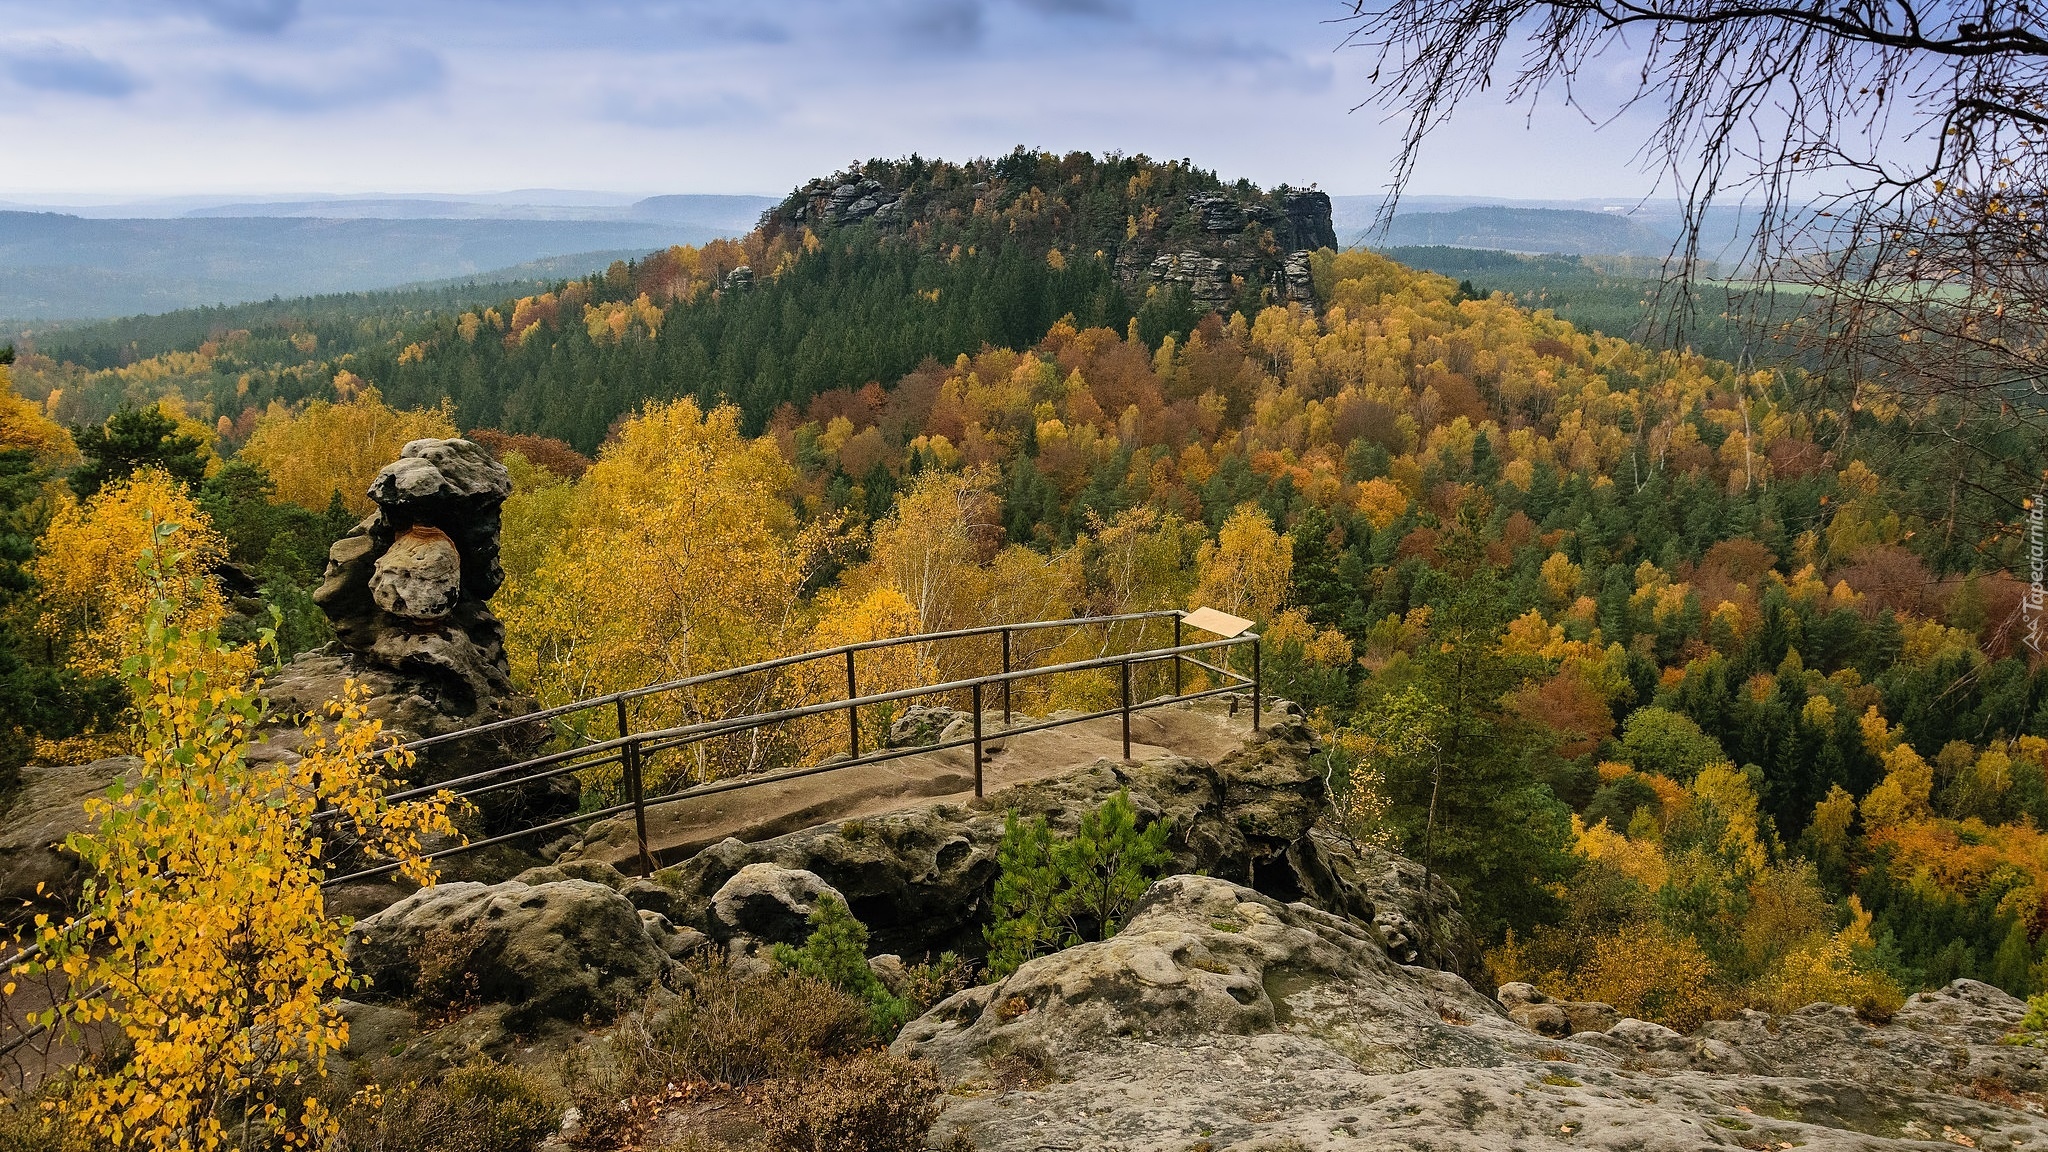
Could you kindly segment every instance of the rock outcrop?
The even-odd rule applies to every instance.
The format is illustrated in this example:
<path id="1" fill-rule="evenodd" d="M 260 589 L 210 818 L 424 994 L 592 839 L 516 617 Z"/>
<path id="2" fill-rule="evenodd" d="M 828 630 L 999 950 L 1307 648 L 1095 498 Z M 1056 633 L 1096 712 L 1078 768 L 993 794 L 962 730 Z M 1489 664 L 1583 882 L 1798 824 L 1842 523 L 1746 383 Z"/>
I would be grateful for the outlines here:
<path id="1" fill-rule="evenodd" d="M 1173 876 L 1155 885 L 1119 936 L 1030 961 L 1004 981 L 956 994 L 905 1028 L 894 1049 L 934 1061 L 953 1083 L 934 1141 L 960 1133 L 985 1152 L 1061 1149 L 1496 1149 L 1560 1144 L 1603 1149 L 2029 1147 L 2048 1138 L 2037 1095 L 2048 1083 L 2043 1051 L 1997 1043 L 2025 1009 L 2023 1003 L 1970 980 L 1914 997 L 1888 1025 L 1869 1026 L 1846 1009 L 1818 1005 L 1791 1016 L 1714 1023 L 1691 1038 L 1636 1019 L 1555 1039 L 1525 1028 L 1455 974 L 1395 963 L 1369 927 L 1301 903 L 1286 903 L 1216 877 Z"/>
<path id="2" fill-rule="evenodd" d="M 377 508 L 330 549 L 326 580 L 313 596 L 334 625 L 341 646 L 365 663 L 418 679 L 439 689 L 456 711 L 471 713 L 480 699 L 510 694 L 501 627 L 487 604 L 504 579 L 499 557 L 500 507 L 512 489 L 508 472 L 483 447 L 462 439 L 412 441 L 373 479 L 368 493 Z"/>
<path id="3" fill-rule="evenodd" d="M 1270 289 L 1270 299 L 1314 305 L 1316 300 L 1308 256 L 1314 250 L 1339 247 L 1327 193 L 1284 188 L 1268 193 L 1227 188 L 1188 193 L 1179 201 L 1130 205 L 1132 222 L 1144 216 L 1146 225 L 1127 230 L 1120 215 L 1110 227 L 1091 231 L 1086 224 L 1071 224 L 1054 242 L 1078 252 L 1098 251 L 1108 258 L 1127 296 L 1141 301 L 1152 288 L 1185 288 L 1198 305 L 1216 309 L 1236 303 L 1246 290 Z M 868 224 L 889 233 L 902 233 L 921 221 L 946 222 L 966 212 L 1001 211 L 1020 197 L 1042 197 L 1045 191 L 1026 178 L 1005 179 L 1001 165 L 967 167 L 989 178 L 938 185 L 897 165 L 864 166 L 806 184 L 762 218 L 765 227 L 817 231 Z M 971 179 L 964 170 L 954 180 Z M 1034 216 L 1043 207 L 1034 199 Z"/>
<path id="4" fill-rule="evenodd" d="M 0 925 L 23 922 L 34 912 L 68 907 L 84 880 L 83 864 L 63 846 L 69 835 L 87 829 L 84 803 L 138 767 L 134 757 L 114 757 L 82 765 L 28 766 L 21 769 L 21 785 L 0 811 Z"/>
<path id="5" fill-rule="evenodd" d="M 1307 834 L 1326 806 L 1323 775 L 1311 760 L 1309 731 L 1290 705 L 1274 714 L 1266 729 L 1214 763 L 1171 755 L 1134 764 L 1103 760 L 1056 778 L 1012 787 L 976 804 L 934 803 L 818 827 L 749 844 L 729 838 L 650 878 L 673 895 L 672 917 L 719 937 L 717 904 L 729 884 L 748 870 L 771 864 L 778 874 L 807 874 L 840 895 L 869 929 L 877 950 L 914 957 L 949 949 L 978 951 L 1007 811 L 1046 817 L 1055 828 L 1071 834 L 1083 816 L 1120 790 L 1127 790 L 1143 824 L 1168 819 L 1174 871 L 1201 871 L 1293 899 L 1320 891 L 1342 901 L 1369 924 L 1377 910 L 1349 879 L 1375 870 L 1341 842 Z M 1453 903 L 1444 909 L 1446 930 L 1461 929 Z M 901 737 L 925 739 L 930 733 L 905 731 Z"/>
<path id="6" fill-rule="evenodd" d="M 844 903 L 844 896 L 812 872 L 757 862 L 743 867 L 720 887 L 711 900 L 708 928 L 712 939 L 727 944 L 742 940 L 745 946 L 764 944 L 801 945 L 811 933 L 810 916 L 825 896 Z"/>
<path id="7" fill-rule="evenodd" d="M 439 966 L 462 974 L 461 994 L 481 1002 L 510 1005 L 513 1026 L 545 1020 L 607 1019 L 623 1006 L 633 1004 L 669 972 L 676 958 L 696 943 L 657 913 L 644 912 L 613 887 L 586 879 L 564 879 L 540 883 L 447 883 L 419 891 L 358 923 L 349 934 L 348 955 L 352 970 L 372 978 L 365 998 L 375 1001 L 404 1000 L 434 990 L 422 988 L 422 970 Z"/>
<path id="8" fill-rule="evenodd" d="M 268 682 L 267 696 L 279 716 L 312 713 L 353 679 L 369 688 L 368 712 L 403 740 L 430 738 L 510 720 L 535 710 L 534 701 L 512 691 L 500 625 L 487 604 L 504 580 L 499 556 L 500 508 L 511 489 L 509 474 L 483 447 L 465 439 L 411 441 L 372 481 L 367 493 L 377 508 L 330 549 L 325 581 L 313 596 L 335 627 L 337 643 L 299 656 Z M 547 733 L 538 726 L 514 726 L 428 748 L 419 758 L 414 783 L 437 783 L 522 759 L 532 753 Z M 580 791 L 573 777 L 563 776 L 539 786 L 498 791 L 479 798 L 481 820 L 476 831 L 493 832 L 573 809 Z M 295 733 L 284 730 L 271 738 L 287 749 L 295 746 Z"/>

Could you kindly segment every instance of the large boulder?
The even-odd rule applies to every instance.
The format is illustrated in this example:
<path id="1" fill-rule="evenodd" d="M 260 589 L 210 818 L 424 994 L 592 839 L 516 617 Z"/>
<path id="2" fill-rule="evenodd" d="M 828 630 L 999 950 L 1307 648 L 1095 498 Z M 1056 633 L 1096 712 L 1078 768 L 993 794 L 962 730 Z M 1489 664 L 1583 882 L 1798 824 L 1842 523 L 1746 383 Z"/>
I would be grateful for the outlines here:
<path id="1" fill-rule="evenodd" d="M 1537 1033 L 1550 1036 L 1569 1036 L 1585 1032 L 1607 1033 L 1620 1022 L 1620 1014 L 1611 1006 L 1602 1002 L 1555 1000 L 1527 982 L 1512 982 L 1499 988 L 1495 995 L 1512 1020 Z"/>
<path id="2" fill-rule="evenodd" d="M 2026 1005 L 1988 986 L 1965 981 L 1913 998 L 1889 1024 L 1873 1027 L 1848 1010 L 1820 1005 L 1783 1018 L 1752 1017 L 1710 1025 L 1691 1037 L 1642 1021 L 1621 1019 L 1607 1029 L 1549 1038 L 1524 1028 L 1454 973 L 1396 963 L 1366 925 L 1212 877 L 1174 876 L 1155 884 L 1120 935 L 1029 961 L 1001 982 L 956 994 L 905 1028 L 893 1047 L 898 1053 L 933 1060 L 954 1084 L 932 1138 L 939 1145 L 958 1133 L 984 1152 L 1096 1148 L 1229 1150 L 1431 1148 L 1444 1152 L 1558 1145 L 1601 1149 L 1682 1150 L 1717 1147 L 1840 1149 L 2033 1146 L 2048 1139 L 2048 1120 L 2034 1103 L 2048 1083 L 2042 1050 L 1999 1043 Z"/>
<path id="3" fill-rule="evenodd" d="M 462 592 L 461 557 L 449 535 L 433 527 L 416 526 L 397 536 L 389 549 L 375 562 L 370 583 L 373 602 L 385 612 L 410 624 L 432 626 L 450 618 Z"/>
<path id="4" fill-rule="evenodd" d="M 466 976 L 467 991 L 479 1001 L 511 1005 L 514 1021 L 604 1019 L 637 1002 L 670 971 L 679 945 L 664 917 L 646 918 L 624 895 L 602 884 L 573 879 L 531 885 L 515 881 L 492 885 L 457 882 L 424 889 L 355 925 L 348 939 L 350 967 L 372 980 L 364 999 L 382 1002 L 420 994 L 422 964 L 458 967 Z"/>
<path id="5" fill-rule="evenodd" d="M 711 903 L 710 936 L 722 942 L 742 937 L 768 944 L 802 944 L 810 934 L 809 917 L 826 896 L 843 904 L 845 897 L 810 871 L 784 868 L 772 864 L 758 863 L 745 866 L 717 890 Z"/>

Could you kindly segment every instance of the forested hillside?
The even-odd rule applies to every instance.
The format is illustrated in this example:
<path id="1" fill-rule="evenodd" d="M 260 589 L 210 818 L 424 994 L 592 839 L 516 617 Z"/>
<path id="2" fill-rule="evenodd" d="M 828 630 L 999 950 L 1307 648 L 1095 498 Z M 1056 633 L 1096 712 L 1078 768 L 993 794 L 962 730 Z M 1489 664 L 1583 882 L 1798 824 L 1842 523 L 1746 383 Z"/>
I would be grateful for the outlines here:
<path id="1" fill-rule="evenodd" d="M 1034 342 L 1061 316 L 1123 330 L 1134 317 L 1148 342 L 1188 329 L 1201 312 L 1186 285 L 1168 283 L 1151 292 L 1143 269 L 1158 253 L 1243 247 L 1235 265 L 1272 272 L 1285 249 L 1330 244 L 1327 198 L 1321 198 L 1320 228 L 1299 226 L 1285 195 L 1264 193 L 1188 165 L 1129 158 L 1056 157 L 1021 150 L 998 160 L 957 165 L 919 160 L 875 161 L 820 188 L 859 190 L 837 202 L 822 193 L 808 222 L 796 218 L 814 196 L 794 193 L 760 229 L 737 241 L 669 249 L 553 290 L 478 308 L 406 317 L 401 326 L 360 329 L 356 318 L 319 308 L 273 310 L 162 355 L 140 344 L 119 372 L 101 356 L 74 364 L 61 333 L 52 348 L 67 361 L 25 355 L 20 386 L 39 400 L 63 390 L 56 411 L 68 422 L 103 420 L 119 402 L 151 402 L 170 381 L 221 416 L 313 397 L 341 370 L 373 381 L 394 404 L 429 405 L 450 396 L 468 422 L 557 437 L 589 452 L 621 413 L 643 400 L 691 395 L 707 405 L 730 397 L 757 430 L 778 407 L 850 381 L 890 381 L 928 358 Z M 1276 295 L 1269 285 L 1241 277 L 1232 287 L 1239 308 L 1253 310 Z M 862 181 L 891 203 L 883 212 Z"/>
<path id="2" fill-rule="evenodd" d="M 302 605 L 321 548 L 360 508 L 367 477 L 410 438 L 466 428 L 512 464 L 500 612 L 516 677 L 547 703 L 852 639 L 1009 619 L 1207 604 L 1260 621 L 1271 688 L 1312 710 L 1352 836 L 1394 843 L 1456 882 L 1496 972 L 1682 1026 L 1750 1003 L 1786 1010 L 1826 997 L 1883 1012 L 1902 992 L 1972 974 L 2023 994 L 2048 985 L 2048 869 L 2037 840 L 2048 811 L 2048 687 L 2022 639 L 2016 510 L 1966 482 L 1974 451 L 2043 463 L 2038 445 L 1975 437 L 1969 411 L 1914 411 L 1867 384 L 1835 403 L 1799 372 L 1757 371 L 1608 338 L 1365 252 L 1313 256 L 1313 307 L 1251 278 L 1213 314 L 1184 285 L 1131 294 L 1123 270 L 1212 237 L 1202 196 L 1236 203 L 1247 251 L 1280 255 L 1286 203 L 1182 165 L 1024 156 L 988 164 L 867 166 L 896 213 L 805 190 L 744 241 L 675 250 L 512 302 L 315 328 L 274 316 L 187 349 L 98 369 L 25 355 L 0 428 L 13 471 L 7 684 L 62 677 L 92 700 L 93 590 L 61 577 L 141 501 L 202 515 L 304 643 L 320 632 Z M 84 705 L 29 717 L 16 742 L 41 757 L 108 720 Z M 1937 419 L 1961 438 L 1920 436 Z"/>

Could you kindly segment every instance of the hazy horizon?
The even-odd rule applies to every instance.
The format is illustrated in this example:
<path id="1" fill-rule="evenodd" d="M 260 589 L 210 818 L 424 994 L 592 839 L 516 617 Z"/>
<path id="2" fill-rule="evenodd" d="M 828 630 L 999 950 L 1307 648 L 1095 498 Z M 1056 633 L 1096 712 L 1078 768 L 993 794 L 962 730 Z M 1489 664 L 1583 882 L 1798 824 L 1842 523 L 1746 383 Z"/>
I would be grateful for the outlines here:
<path id="1" fill-rule="evenodd" d="M 1375 110 L 1351 111 L 1371 93 L 1369 56 L 1339 50 L 1348 5 L 1334 0 L 1290 0 L 1249 8 L 1213 0 L 804 0 L 736 15 L 730 6 L 693 0 L 623 0 L 594 7 L 460 0 L 431 6 L 376 0 L 104 0 L 79 6 L 0 0 L 0 130 L 8 141 L 0 201 L 93 205 L 180 196 L 264 198 L 340 195 L 483 196 L 475 189 L 608 189 L 607 195 L 782 194 L 803 181 L 869 157 L 912 154 L 964 160 L 1024 146 L 1188 158 L 1231 179 L 1319 186 L 1355 196 L 1382 193 L 1400 133 Z M 1511 186 L 1520 198 L 1637 197 L 1659 183 L 1635 164 L 1632 121 L 1597 132 L 1584 112 L 1548 105 L 1534 110 L 1480 102 L 1465 110 L 1424 153 L 1410 190 L 1418 194 L 1491 195 L 1471 190 Z M 1591 69 L 1578 92 L 1596 108 L 1624 78 Z"/>

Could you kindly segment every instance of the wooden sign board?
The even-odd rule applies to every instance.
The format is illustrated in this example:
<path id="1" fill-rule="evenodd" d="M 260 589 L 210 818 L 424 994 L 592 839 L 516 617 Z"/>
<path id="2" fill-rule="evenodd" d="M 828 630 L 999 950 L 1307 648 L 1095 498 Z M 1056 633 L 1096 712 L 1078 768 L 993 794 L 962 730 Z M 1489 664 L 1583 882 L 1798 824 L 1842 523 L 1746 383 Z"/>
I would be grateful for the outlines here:
<path id="1" fill-rule="evenodd" d="M 1183 618 L 1186 625 L 1226 639 L 1240 635 L 1253 626 L 1252 621 L 1203 606 L 1189 613 Z"/>

